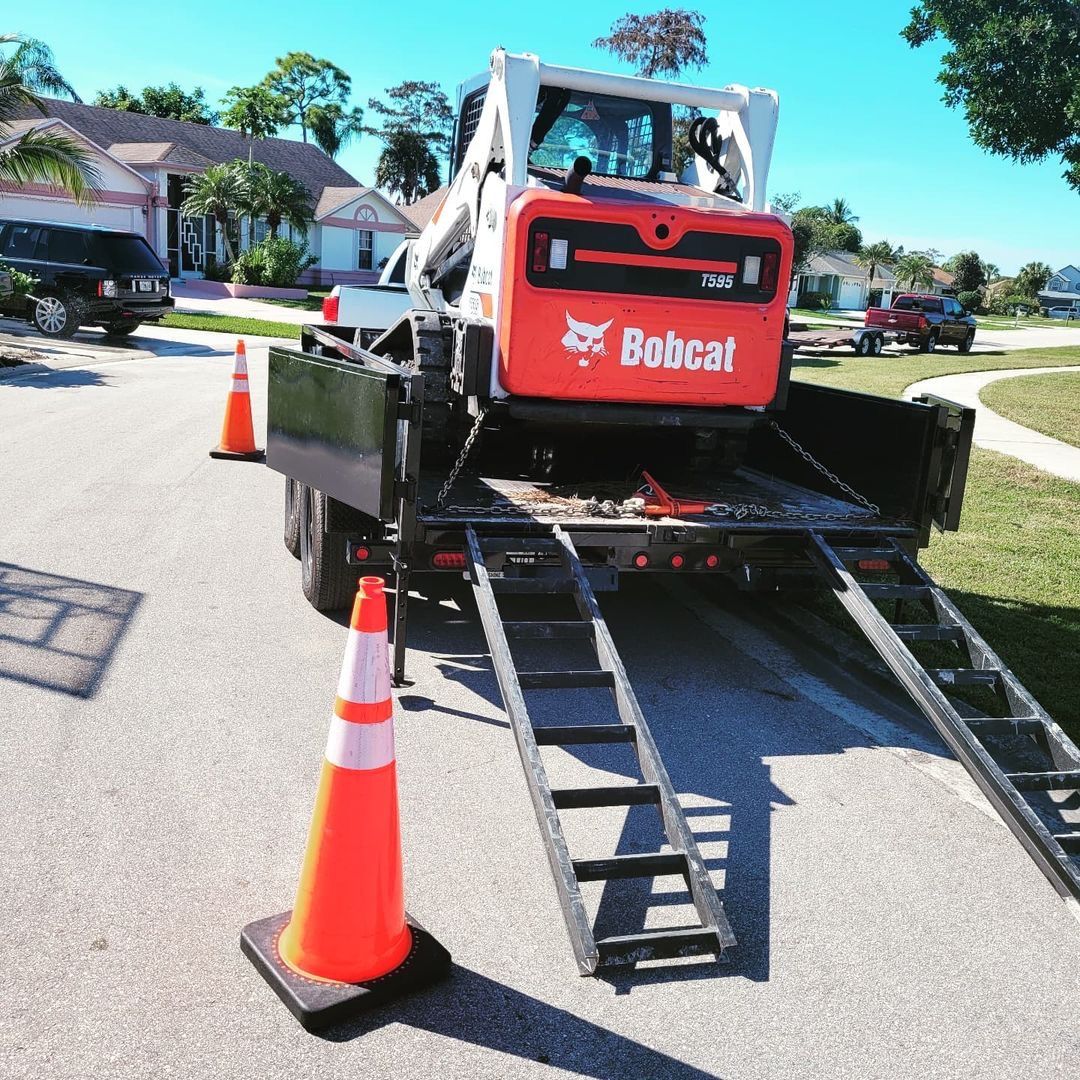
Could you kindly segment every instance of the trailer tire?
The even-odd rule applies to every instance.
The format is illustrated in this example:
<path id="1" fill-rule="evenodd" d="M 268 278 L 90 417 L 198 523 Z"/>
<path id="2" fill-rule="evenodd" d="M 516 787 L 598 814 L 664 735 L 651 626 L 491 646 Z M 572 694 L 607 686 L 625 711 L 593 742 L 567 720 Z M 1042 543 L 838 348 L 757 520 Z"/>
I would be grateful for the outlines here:
<path id="1" fill-rule="evenodd" d="M 300 558 L 301 554 L 300 539 L 300 490 L 303 486 L 291 478 L 285 477 L 285 502 L 284 533 L 283 538 L 286 549 L 296 558 Z"/>
<path id="2" fill-rule="evenodd" d="M 884 338 L 882 334 L 872 334 L 872 343 L 871 350 L 873 356 L 877 357 L 881 355 L 884 347 Z"/>
<path id="3" fill-rule="evenodd" d="M 305 485 L 300 485 L 300 537 L 302 580 L 302 590 L 306 598 L 317 611 L 331 611 L 345 608 L 353 601 L 356 589 L 355 577 L 346 560 L 345 538 L 338 534 L 327 534 L 325 530 L 326 514 L 326 495 Z"/>
<path id="4" fill-rule="evenodd" d="M 873 347 L 873 335 L 869 334 L 863 334 L 858 337 L 855 347 L 855 351 L 858 356 L 865 357 L 871 355 Z"/>

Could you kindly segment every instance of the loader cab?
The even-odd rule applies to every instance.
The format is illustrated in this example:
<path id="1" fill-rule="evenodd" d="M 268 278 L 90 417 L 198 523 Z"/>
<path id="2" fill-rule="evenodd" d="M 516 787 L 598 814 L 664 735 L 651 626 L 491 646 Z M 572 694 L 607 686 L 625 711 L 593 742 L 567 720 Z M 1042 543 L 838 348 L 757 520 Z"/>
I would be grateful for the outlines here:
<path id="1" fill-rule="evenodd" d="M 672 109 L 671 104 L 541 85 L 535 105 L 529 166 L 563 173 L 580 155 L 588 158 L 596 175 L 634 180 L 654 180 L 672 167 Z M 487 92 L 487 76 L 473 80 L 459 88 L 459 110 L 455 125 L 451 158 L 451 181 L 459 169 L 477 128 Z"/>

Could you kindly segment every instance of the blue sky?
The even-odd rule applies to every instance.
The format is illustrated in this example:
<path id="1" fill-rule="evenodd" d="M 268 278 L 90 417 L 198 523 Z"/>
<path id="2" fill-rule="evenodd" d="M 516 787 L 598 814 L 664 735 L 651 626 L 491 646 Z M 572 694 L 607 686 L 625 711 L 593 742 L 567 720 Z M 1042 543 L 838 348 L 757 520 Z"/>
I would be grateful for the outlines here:
<path id="1" fill-rule="evenodd" d="M 1065 186 L 1057 160 L 1025 167 L 987 154 L 971 144 L 962 115 L 942 105 L 936 76 L 941 47 L 911 51 L 898 35 L 911 4 L 894 0 L 818 5 L 779 0 L 760 5 L 679 2 L 705 13 L 711 63 L 685 80 L 714 87 L 734 82 L 777 89 L 781 97 L 780 123 L 770 179 L 771 193 L 800 191 L 804 203 L 820 203 L 841 195 L 851 203 L 867 241 L 883 238 L 910 248 L 936 247 L 947 255 L 971 247 L 1009 273 L 1036 257 L 1052 264 L 1080 263 L 1080 197 Z M 136 8 L 71 0 L 40 0 L 32 5 L 7 5 L 4 29 L 40 37 L 51 45 L 61 68 L 83 98 L 121 82 L 132 89 L 173 80 L 186 87 L 202 85 L 214 103 L 231 85 L 257 83 L 282 52 L 301 49 L 332 60 L 352 75 L 355 104 L 406 78 L 437 80 L 452 97 L 458 81 L 484 68 L 492 46 L 535 52 L 552 63 L 626 71 L 589 44 L 628 8 L 627 0 L 594 0 L 590 3 L 501 4 L 391 3 L 265 0 L 258 3 L 190 0 L 171 8 L 153 5 Z M 367 136 L 339 156 L 342 166 L 368 183 L 380 145 Z M 629 8 L 642 13 L 664 6 L 660 0 Z"/>

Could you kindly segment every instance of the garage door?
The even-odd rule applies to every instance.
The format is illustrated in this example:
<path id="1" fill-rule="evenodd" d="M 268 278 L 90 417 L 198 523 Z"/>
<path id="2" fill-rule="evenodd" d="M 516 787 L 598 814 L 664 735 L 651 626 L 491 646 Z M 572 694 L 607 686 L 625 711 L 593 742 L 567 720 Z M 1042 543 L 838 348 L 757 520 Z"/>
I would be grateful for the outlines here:
<path id="1" fill-rule="evenodd" d="M 842 279 L 837 305 L 841 308 L 860 308 L 862 300 L 862 283 L 856 279 Z"/>
<path id="2" fill-rule="evenodd" d="M 86 209 L 66 200 L 52 200 L 5 194 L 0 212 L 6 217 L 37 221 L 71 222 L 77 224 L 92 224 L 129 231 L 143 232 L 144 215 L 139 207 L 98 204 Z"/>

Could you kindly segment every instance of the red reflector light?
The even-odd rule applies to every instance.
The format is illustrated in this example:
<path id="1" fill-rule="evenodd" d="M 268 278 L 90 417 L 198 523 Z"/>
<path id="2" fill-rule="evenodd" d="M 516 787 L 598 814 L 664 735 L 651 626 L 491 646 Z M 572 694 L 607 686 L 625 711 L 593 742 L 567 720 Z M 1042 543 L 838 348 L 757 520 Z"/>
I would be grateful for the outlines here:
<path id="1" fill-rule="evenodd" d="M 719 566 L 720 560 L 718 555 L 714 554 L 710 554 L 706 557 L 705 564 L 708 568 L 713 569 Z"/>
<path id="2" fill-rule="evenodd" d="M 103 283 L 100 279 L 97 283 L 96 293 L 98 297 L 102 297 L 104 295 L 103 288 Z"/>
<path id="3" fill-rule="evenodd" d="M 683 555 L 678 553 L 676 553 L 671 556 L 669 561 L 670 565 L 673 569 L 681 569 L 685 563 L 685 559 Z"/>
<path id="4" fill-rule="evenodd" d="M 548 268 L 550 241 L 549 233 L 543 232 L 535 232 L 533 238 L 532 263 L 532 271 L 538 273 L 546 272 Z"/>
<path id="5" fill-rule="evenodd" d="M 862 571 L 886 571 L 890 569 L 891 563 L 885 559 L 862 559 L 857 561 L 857 568 Z"/>
<path id="6" fill-rule="evenodd" d="M 642 552 L 635 555 L 632 560 L 633 564 L 636 568 L 643 569 L 648 567 L 650 562 L 649 557 L 646 553 Z"/>
<path id="7" fill-rule="evenodd" d="M 466 558 L 464 552 L 460 551 L 441 551 L 434 554 L 432 558 L 432 565 L 435 569 L 452 570 L 466 570 Z"/>
<path id="8" fill-rule="evenodd" d="M 367 561 L 371 556 L 371 549 L 364 545 L 357 545 L 354 551 L 354 558 L 358 561 Z"/>
<path id="9" fill-rule="evenodd" d="M 336 294 L 324 298 L 322 304 L 322 315 L 324 322 L 337 323 L 339 314 L 339 298 Z"/>
<path id="10" fill-rule="evenodd" d="M 766 292 L 774 292 L 777 286 L 779 265 L 779 252 L 769 252 L 762 257 L 762 263 L 759 289 Z"/>

